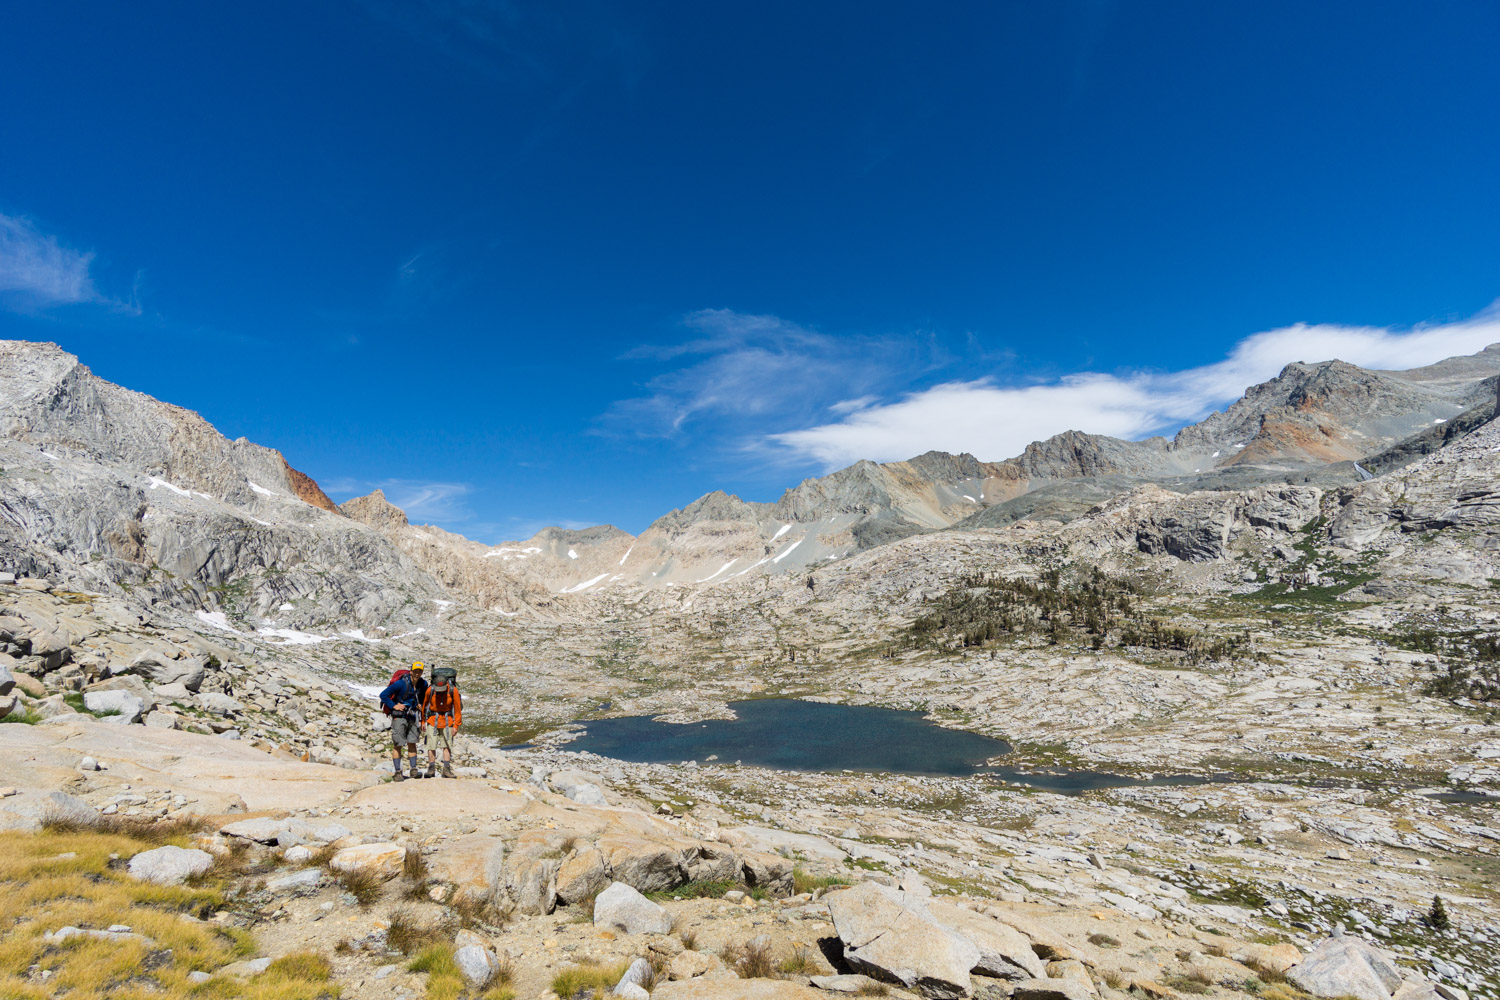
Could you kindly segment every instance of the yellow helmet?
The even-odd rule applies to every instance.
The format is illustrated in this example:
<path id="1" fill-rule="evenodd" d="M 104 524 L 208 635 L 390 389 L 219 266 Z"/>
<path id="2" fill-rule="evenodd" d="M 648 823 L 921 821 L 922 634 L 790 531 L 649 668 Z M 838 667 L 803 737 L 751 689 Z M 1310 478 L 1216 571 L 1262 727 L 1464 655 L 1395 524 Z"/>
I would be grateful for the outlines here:
<path id="1" fill-rule="evenodd" d="M 419 672 L 425 670 L 425 664 L 420 661 L 415 661 L 411 668 L 413 672 Z"/>

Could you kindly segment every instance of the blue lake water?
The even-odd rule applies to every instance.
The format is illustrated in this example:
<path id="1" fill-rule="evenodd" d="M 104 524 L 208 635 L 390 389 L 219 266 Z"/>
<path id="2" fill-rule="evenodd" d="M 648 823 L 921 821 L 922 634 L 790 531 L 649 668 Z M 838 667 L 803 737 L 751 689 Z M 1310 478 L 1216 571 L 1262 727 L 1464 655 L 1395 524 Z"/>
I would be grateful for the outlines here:
<path id="1" fill-rule="evenodd" d="M 718 761 L 787 770 L 885 772 L 932 776 L 981 776 L 1049 791 L 1075 793 L 1092 789 L 1150 784 L 1196 784 L 1208 780 L 1197 776 L 1168 776 L 1145 779 L 1094 771 L 1019 771 L 1002 767 L 998 761 L 1013 750 L 1005 740 L 938 726 L 916 712 L 785 699 L 765 699 L 731 703 L 738 719 L 678 724 L 656 722 L 645 716 L 598 719 L 581 723 L 583 734 L 568 744 L 568 749 L 638 763 L 674 763 L 718 757 Z"/>

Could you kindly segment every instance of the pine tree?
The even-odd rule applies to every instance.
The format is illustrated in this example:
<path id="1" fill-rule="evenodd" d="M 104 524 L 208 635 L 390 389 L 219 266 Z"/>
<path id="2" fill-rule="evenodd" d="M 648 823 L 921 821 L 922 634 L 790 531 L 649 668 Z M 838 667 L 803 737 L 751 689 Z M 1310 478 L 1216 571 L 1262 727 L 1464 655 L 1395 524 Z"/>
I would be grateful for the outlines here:
<path id="1" fill-rule="evenodd" d="M 1450 926 L 1450 920 L 1440 896 L 1435 895 L 1426 920 L 1432 928 L 1441 931 L 1447 931 Z"/>

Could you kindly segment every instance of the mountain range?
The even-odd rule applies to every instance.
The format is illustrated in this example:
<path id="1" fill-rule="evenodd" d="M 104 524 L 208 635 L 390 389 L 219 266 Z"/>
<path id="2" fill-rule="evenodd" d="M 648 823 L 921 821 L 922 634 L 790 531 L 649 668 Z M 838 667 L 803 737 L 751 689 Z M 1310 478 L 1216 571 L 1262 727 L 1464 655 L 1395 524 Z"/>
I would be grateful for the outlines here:
<path id="1" fill-rule="evenodd" d="M 1371 371 L 1339 361 L 1291 364 L 1229 406 L 1167 438 L 1130 441 L 1073 431 L 1031 444 L 1020 455 L 997 462 L 933 451 L 899 463 L 862 462 L 789 488 L 775 503 L 751 502 L 717 490 L 660 517 L 637 536 L 607 525 L 579 530 L 548 528 L 527 539 L 487 546 L 431 525 L 414 525 L 378 491 L 337 505 L 273 448 L 225 438 L 197 414 L 104 381 L 56 345 L 12 341 L 0 345 L 0 567 L 22 574 L 77 579 L 80 586 L 128 588 L 146 598 L 191 610 L 217 606 L 231 592 L 247 615 L 264 617 L 295 608 L 303 621 L 340 620 L 382 626 L 414 603 L 460 601 L 507 615 L 532 612 L 574 595 L 734 584 L 770 574 L 806 573 L 901 539 L 950 531 L 992 532 L 1020 522 L 1063 524 L 1147 485 L 1181 496 L 1282 484 L 1337 486 L 1397 467 L 1494 414 L 1500 346 L 1409 371 Z"/>

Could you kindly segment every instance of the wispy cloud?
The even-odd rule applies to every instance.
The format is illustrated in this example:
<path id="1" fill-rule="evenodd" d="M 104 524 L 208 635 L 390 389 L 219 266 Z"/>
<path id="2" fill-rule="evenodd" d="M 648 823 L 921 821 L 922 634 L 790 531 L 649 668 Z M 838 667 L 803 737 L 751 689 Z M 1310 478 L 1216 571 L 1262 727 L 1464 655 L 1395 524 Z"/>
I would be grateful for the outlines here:
<path id="1" fill-rule="evenodd" d="M 785 425 L 816 419 L 831 399 L 869 393 L 887 385 L 892 371 L 911 373 L 931 366 L 932 346 L 922 338 L 833 337 L 775 316 L 740 313 L 727 309 L 705 309 L 688 315 L 682 323 L 694 336 L 676 345 L 639 347 L 625 354 L 627 360 L 688 362 L 646 381 L 644 395 L 615 402 L 602 418 L 602 427 L 610 432 L 643 437 L 674 437 L 687 431 L 694 422 L 711 418 L 731 426 L 735 434 L 749 430 L 738 422 Z"/>
<path id="2" fill-rule="evenodd" d="M 1179 371 L 1141 371 L 1122 374 L 1082 372 L 1039 384 L 1005 387 L 992 378 L 946 382 L 882 404 L 855 399 L 840 420 L 768 435 L 766 441 L 790 456 L 836 468 L 861 459 L 884 461 L 904 459 L 933 449 L 969 453 L 992 461 L 1016 455 L 1028 444 L 1070 429 L 1131 439 L 1173 430 L 1240 396 L 1247 387 L 1275 376 L 1288 362 L 1320 362 L 1335 358 L 1370 369 L 1408 369 L 1480 350 L 1500 340 L 1500 311 L 1493 307 L 1473 319 L 1408 329 L 1301 323 L 1248 336 L 1218 363 Z"/>
<path id="3" fill-rule="evenodd" d="M 42 232 L 28 219 L 0 214 L 0 302 L 14 310 L 28 312 L 59 305 L 103 301 L 89 275 L 94 253 L 74 250 L 63 245 L 53 236 Z"/>
<path id="4" fill-rule="evenodd" d="M 410 521 L 453 524 L 466 522 L 473 515 L 467 500 L 474 490 L 466 483 L 394 478 L 374 480 L 333 479 L 323 485 L 330 496 L 341 501 L 380 489 L 388 501 L 403 510 Z"/>
<path id="5" fill-rule="evenodd" d="M 144 282 L 144 271 L 135 275 L 129 300 L 119 300 L 102 294 L 96 286 L 92 272 L 95 253 L 66 247 L 56 236 L 43 232 L 29 218 L 0 214 L 0 307 L 13 312 L 36 314 L 55 307 L 84 304 L 103 306 L 115 311 L 135 316 L 142 314 L 139 301 Z"/>

